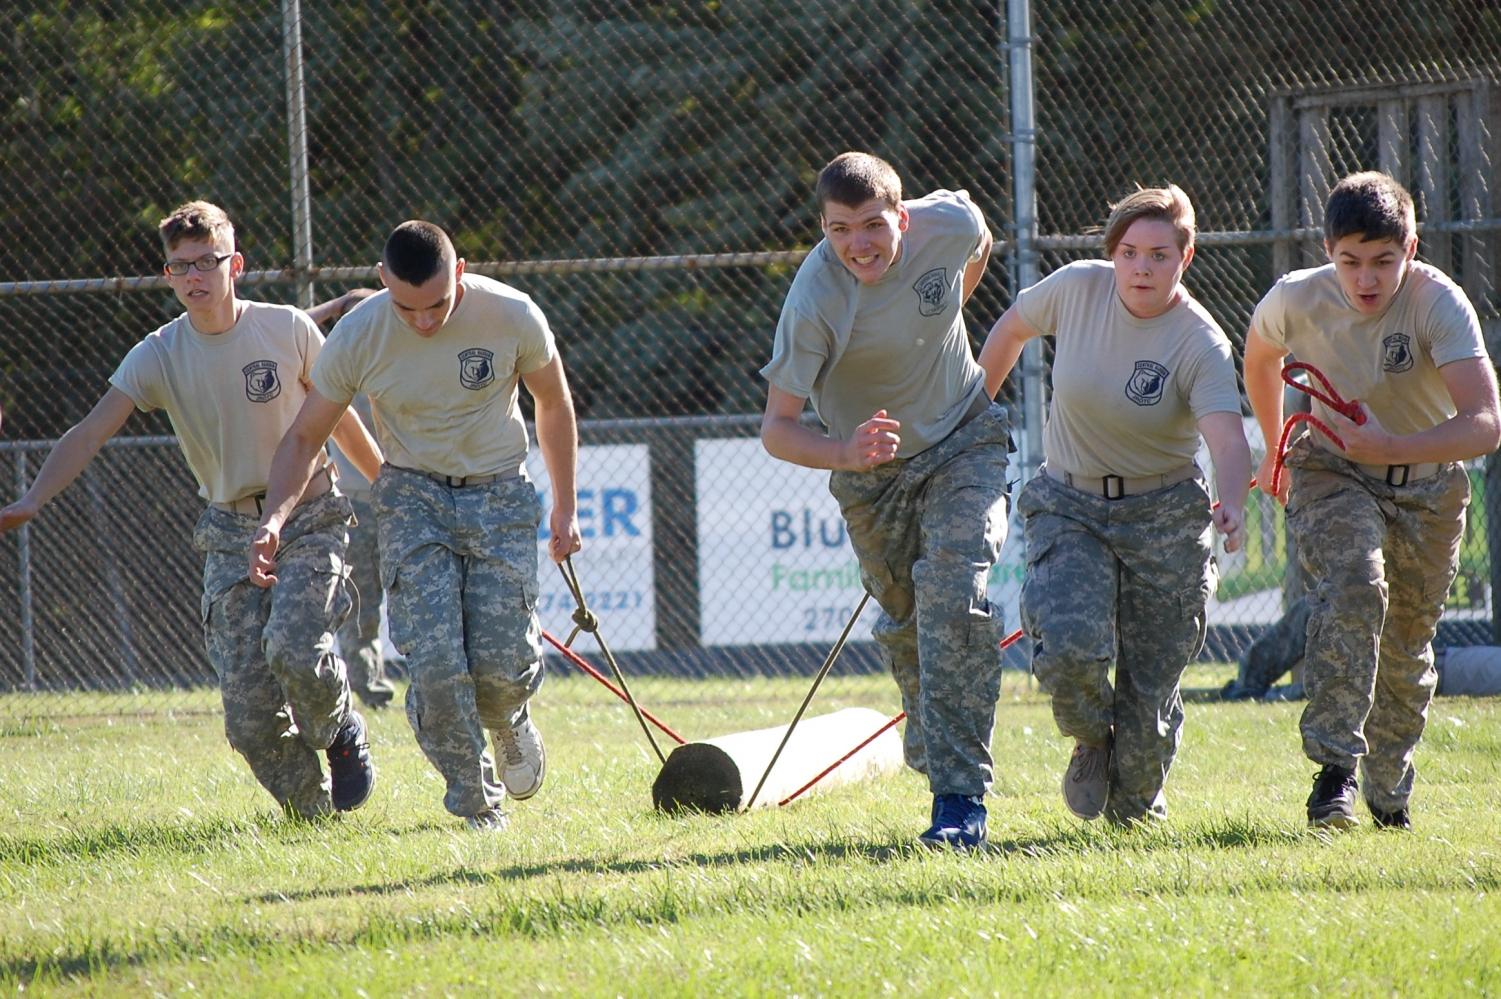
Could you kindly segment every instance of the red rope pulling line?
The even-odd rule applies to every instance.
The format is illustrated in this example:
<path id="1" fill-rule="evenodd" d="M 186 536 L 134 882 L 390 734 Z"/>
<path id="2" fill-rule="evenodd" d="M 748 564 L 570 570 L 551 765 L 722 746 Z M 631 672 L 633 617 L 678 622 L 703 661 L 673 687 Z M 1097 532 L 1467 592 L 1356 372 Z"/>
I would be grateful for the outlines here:
<path id="1" fill-rule="evenodd" d="M 900 712 L 886 722 L 875 732 L 787 797 L 778 802 L 778 807 L 785 806 L 800 796 L 887 731 L 905 719 L 907 712 Z M 1023 631 L 1018 629 L 999 642 L 999 648 L 1003 650 L 1013 644 L 1022 637 Z"/>
<path id="2" fill-rule="evenodd" d="M 1315 398 L 1358 425 L 1365 424 L 1365 414 L 1357 401 L 1343 399 L 1320 369 L 1306 362 L 1293 361 L 1282 367 L 1281 376 L 1286 384 Z M 1288 416 L 1279 438 L 1271 485 L 1271 493 L 1276 496 L 1280 491 L 1282 476 L 1289 439 L 1297 426 L 1303 422 L 1323 434 L 1343 451 L 1346 447 L 1344 441 L 1322 420 L 1310 413 L 1299 412 Z M 1292 376 L 1295 371 L 1305 371 L 1322 385 L 1323 391 L 1313 385 L 1297 381 Z"/>
<path id="3" fill-rule="evenodd" d="M 561 654 L 582 671 L 606 687 L 622 701 L 629 703 L 630 699 L 608 679 L 588 664 L 585 660 L 547 631 L 543 629 L 542 634 L 545 640 L 555 647 Z M 686 744 L 686 740 L 644 708 L 640 708 L 642 715 L 664 733 L 680 745 Z"/>

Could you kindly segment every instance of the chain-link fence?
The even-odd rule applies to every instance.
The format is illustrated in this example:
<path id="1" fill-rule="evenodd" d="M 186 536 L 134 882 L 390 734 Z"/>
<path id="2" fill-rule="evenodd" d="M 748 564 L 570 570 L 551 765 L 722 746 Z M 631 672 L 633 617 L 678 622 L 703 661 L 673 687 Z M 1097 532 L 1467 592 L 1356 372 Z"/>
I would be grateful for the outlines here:
<path id="1" fill-rule="evenodd" d="M 582 423 L 580 512 L 589 547 L 577 565 L 589 601 L 648 702 L 653 674 L 810 674 L 862 594 L 824 476 L 770 460 L 755 439 L 772 328 L 797 261 L 818 236 L 810 186 L 818 167 L 843 148 L 871 149 L 895 163 L 914 195 L 935 187 L 967 188 L 990 219 L 998 249 L 966 313 L 977 342 L 1021 285 L 1071 259 L 1098 253 L 1095 227 L 1133 184 L 1179 183 L 1194 197 L 1203 238 L 1187 283 L 1238 344 L 1254 304 L 1282 271 L 1318 260 L 1319 208 L 1332 180 L 1354 168 L 1383 167 L 1410 185 L 1419 201 L 1423 256 L 1464 283 L 1497 350 L 1501 78 L 1501 10 L 1482 0 L 1438 4 L 1069 2 L 778 2 L 750 3 L 443 2 L 168 4 L 15 0 L 0 15 L 7 51 L 0 68 L 0 324 L 0 499 L 17 496 L 57 437 L 87 412 L 132 343 L 180 311 L 162 279 L 154 223 L 180 201 L 204 197 L 229 209 L 249 268 L 244 295 L 308 305 L 373 280 L 373 261 L 393 224 L 417 216 L 444 224 L 474 271 L 499 276 L 536 298 L 559 336 Z M 164 416 L 137 414 L 86 474 L 24 530 L 0 537 L 0 691 L 155 688 L 211 682 L 199 625 L 198 562 L 188 539 L 200 505 Z M 1225 560 L 1211 653 L 1225 657 L 1279 612 L 1286 558 L 1280 512 L 1255 505 L 1248 552 Z M 1441 644 L 1492 640 L 1490 511 L 1501 496 L 1494 469 L 1475 465 L 1476 501 Z M 566 637 L 573 600 L 544 560 L 543 625 Z M 1012 628 L 1021 555 L 1013 540 L 991 582 Z M 874 668 L 867 609 L 837 674 Z M 1039 403 L 1042 370 L 1007 387 L 1007 401 Z M 1035 461 L 1036 420 L 1025 420 L 1021 468 Z M 15 695 L 0 714 L 33 709 Z"/>

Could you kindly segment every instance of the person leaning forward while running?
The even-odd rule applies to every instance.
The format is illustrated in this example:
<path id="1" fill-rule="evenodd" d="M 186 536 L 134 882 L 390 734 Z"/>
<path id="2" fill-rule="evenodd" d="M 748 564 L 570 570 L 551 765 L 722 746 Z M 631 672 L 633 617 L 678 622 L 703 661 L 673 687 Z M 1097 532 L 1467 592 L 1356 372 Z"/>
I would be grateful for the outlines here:
<path id="1" fill-rule="evenodd" d="M 537 793 L 545 773 L 544 747 L 527 705 L 543 680 L 539 625 L 535 613 L 538 585 L 536 542 L 541 513 L 537 491 L 526 475 L 527 432 L 517 405 L 519 381 L 534 399 L 538 442 L 552 483 L 549 554 L 558 563 L 582 547 L 576 509 L 577 425 L 564 369 L 545 316 L 528 296 L 495 280 L 467 274 L 446 232 L 428 221 L 412 220 L 397 226 L 385 244 L 379 268 L 383 289 L 340 321 L 312 373 L 313 389 L 273 460 L 265 514 L 250 552 L 251 578 L 266 587 L 276 582 L 277 554 L 285 519 L 310 461 L 357 393 L 368 395 L 385 460 L 372 490 L 392 643 L 406 658 L 411 679 L 405 707 L 419 745 L 446 783 L 445 808 L 478 830 L 504 828 L 504 798 L 525 799 Z M 487 747 L 487 730 L 495 738 L 500 773 Z"/>
<path id="2" fill-rule="evenodd" d="M 309 376 L 324 339 L 308 315 L 292 307 L 247 301 L 237 297 L 236 282 L 245 265 L 225 211 L 204 201 L 181 205 L 160 224 L 168 284 L 187 311 L 135 344 L 110 379 L 110 387 L 88 415 L 64 435 L 21 500 L 0 512 L 0 532 L 23 524 L 74 479 L 134 410 L 165 409 L 207 507 L 194 529 L 194 544 L 205 556 L 201 604 L 208 655 L 219 682 L 229 744 L 245 758 L 256 778 L 290 814 L 307 817 L 357 808 L 369 798 L 375 779 L 362 717 L 352 706 L 345 665 L 333 650 L 335 632 L 350 608 L 344 557 L 351 506 L 334 486 L 325 455 L 310 452 L 297 474 L 303 484 L 286 503 L 281 588 L 271 593 L 250 584 L 243 554 L 258 525 L 274 450 L 308 393 Z M 375 476 L 381 458 L 363 425 L 352 413 L 332 428 L 340 445 L 364 474 Z M 319 752 L 328 756 L 329 776 L 323 774 Z"/>
<path id="3" fill-rule="evenodd" d="M 868 153 L 848 152 L 823 167 L 815 187 L 824 238 L 801 264 L 782 309 L 771 359 L 761 372 L 770 385 L 760 435 L 769 454 L 803 466 L 831 470 L 829 486 L 841 509 L 866 589 L 882 610 L 873 635 L 898 685 L 907 716 L 903 747 L 908 765 L 927 775 L 934 800 L 929 826 L 918 838 L 932 847 L 975 848 L 986 838 L 985 796 L 994 774 L 989 746 L 1000 682 L 1000 613 L 987 599 L 987 579 L 1005 538 L 1008 427 L 1003 408 L 993 404 L 966 335 L 960 310 L 984 273 L 992 241 L 982 215 L 966 193 L 942 190 L 904 202 L 900 178 L 888 163 Z M 809 398 L 828 433 L 801 425 L 800 416 Z"/>
<path id="4" fill-rule="evenodd" d="M 384 708 L 394 697 L 396 688 L 387 674 L 380 627 L 383 590 L 379 579 L 379 557 L 375 515 L 371 503 L 371 486 L 363 477 L 353 473 L 350 460 L 335 447 L 330 454 L 339 473 L 340 486 L 351 502 L 356 518 L 349 528 L 347 560 L 350 581 L 355 591 L 356 607 L 338 631 L 339 650 L 347 665 L 351 690 L 366 707 L 377 710 Z M 329 329 L 358 304 L 376 293 L 373 288 L 356 288 L 334 299 L 319 304 L 308 310 L 309 314 L 321 327 Z M 367 424 L 373 421 L 367 399 L 359 395 L 351 406 Z"/>
<path id="5" fill-rule="evenodd" d="M 1075 743 L 1063 782 L 1064 803 L 1078 817 L 1124 823 L 1166 818 L 1165 783 L 1180 742 L 1184 714 L 1179 682 L 1206 639 L 1206 599 L 1215 586 L 1210 524 L 1224 534 L 1229 552 L 1240 548 L 1251 467 L 1229 339 L 1180 283 L 1194 256 L 1195 216 L 1186 193 L 1173 186 L 1135 191 L 1113 207 L 1104 235 L 1106 260 L 1073 262 L 1021 293 L 988 335 L 980 356 L 997 389 L 1031 337 L 1053 335 L 1052 394 L 1044 435 L 1044 468 L 1017 497 L 1026 540 L 1026 572 L 1019 604 L 1024 628 L 1033 642 L 1033 671 L 1051 697 L 1055 722 Z M 1212 456 L 1220 505 L 1214 509 L 1194 457 L 1201 435 Z"/>
<path id="6" fill-rule="evenodd" d="M 1358 783 L 1377 827 L 1409 829 L 1415 754 L 1436 682 L 1432 643 L 1454 575 L 1470 492 L 1467 473 L 1457 462 L 1489 453 L 1501 442 L 1496 380 L 1475 311 L 1462 290 L 1438 269 L 1414 260 L 1418 245 L 1413 202 L 1407 191 L 1388 175 L 1366 171 L 1345 178 L 1329 193 L 1324 215 L 1325 249 L 1332 263 L 1287 274 L 1267 293 L 1252 315 L 1245 357 L 1246 393 L 1267 440 L 1278 440 L 1282 421 L 1281 360 L 1290 352 L 1321 371 L 1344 400 L 1358 400 L 1363 421 L 1358 424 L 1315 399 L 1312 411 L 1342 440 L 1343 450 L 1320 433 L 1306 434 L 1289 448 L 1280 494 L 1299 557 L 1313 582 L 1304 663 L 1305 709 L 1301 721 L 1303 751 L 1319 768 L 1307 805 L 1307 821 L 1314 827 L 1347 828 L 1359 824 L 1354 809 Z M 1271 492 L 1272 454 L 1257 475 L 1260 486 Z"/>

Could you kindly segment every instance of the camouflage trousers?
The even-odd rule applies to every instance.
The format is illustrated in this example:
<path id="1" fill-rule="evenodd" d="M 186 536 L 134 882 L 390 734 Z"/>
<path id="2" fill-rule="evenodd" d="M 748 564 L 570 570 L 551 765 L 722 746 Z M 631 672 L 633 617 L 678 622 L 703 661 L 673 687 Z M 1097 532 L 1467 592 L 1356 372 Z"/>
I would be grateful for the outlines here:
<path id="1" fill-rule="evenodd" d="M 378 539 L 374 511 L 367 493 L 349 493 L 356 521 L 350 528 L 347 555 L 349 576 L 357 595 L 355 612 L 348 617 L 338 633 L 340 653 L 347 663 L 350 688 L 363 703 L 372 707 L 383 707 L 393 699 L 395 688 L 387 677 L 380 635 L 381 605 L 383 594 L 379 571 L 380 565 Z"/>
<path id="2" fill-rule="evenodd" d="M 1314 581 L 1303 673 L 1308 700 L 1301 722 L 1304 753 L 1316 763 L 1354 767 L 1359 761 L 1365 798 L 1379 809 L 1392 810 L 1405 806 L 1414 783 L 1413 754 L 1424 730 L 1428 708 L 1437 682 L 1431 643 L 1456 571 L 1470 489 L 1467 474 L 1459 464 L 1444 465 L 1438 473 L 1398 488 L 1366 475 L 1344 459 L 1304 439 L 1288 451 L 1287 465 L 1292 473 L 1287 515 L 1301 561 Z"/>
<path id="3" fill-rule="evenodd" d="M 319 752 L 330 745 L 350 707 L 345 665 L 334 650 L 334 634 L 351 607 L 344 558 L 350 507 L 347 499 L 333 490 L 297 508 L 283 527 L 274 586 L 264 590 L 249 582 L 246 557 L 259 520 L 209 507 L 197 522 L 193 545 L 205 554 L 201 608 L 208 655 L 219 682 L 228 741 L 248 762 L 255 777 L 283 807 L 306 817 L 331 812 L 330 785 L 323 772 Z"/>
<path id="4" fill-rule="evenodd" d="M 897 683 L 907 715 L 903 740 L 907 764 L 927 775 L 933 794 L 984 795 L 994 779 L 990 745 L 1001 675 L 1000 614 L 987 600 L 987 576 L 999 556 L 1007 525 L 1008 423 L 1002 408 L 994 405 L 924 452 L 862 472 L 833 471 L 829 489 L 840 506 L 867 591 L 882 609 L 873 635 Z"/>
<path id="5" fill-rule="evenodd" d="M 542 510 L 534 485 L 524 478 L 500 479 L 480 485 L 451 487 L 419 473 L 384 465 L 373 490 L 392 643 L 406 658 L 411 679 L 405 708 L 421 750 L 446 782 L 445 807 L 452 815 L 471 816 L 501 805 L 506 795 L 487 745 L 487 733 L 526 719 L 528 700 L 543 682 L 540 629 L 535 610 L 538 594 L 537 532 Z"/>
<path id="6" fill-rule="evenodd" d="M 1023 518 L 1027 568 L 1020 598 L 1022 624 L 1033 643 L 1033 671 L 1051 698 L 1054 718 L 1063 735 L 1101 746 L 1113 738 L 1106 817 L 1117 822 L 1166 815 L 1165 783 L 1180 742 L 1184 715 L 1179 682 L 1187 665 L 1201 651 L 1206 635 L 1205 607 L 1215 576 L 1211 545 L 1211 502 L 1202 480 L 1193 479 L 1140 495 L 1108 500 L 1039 474 L 1020 492 L 1017 509 Z"/>

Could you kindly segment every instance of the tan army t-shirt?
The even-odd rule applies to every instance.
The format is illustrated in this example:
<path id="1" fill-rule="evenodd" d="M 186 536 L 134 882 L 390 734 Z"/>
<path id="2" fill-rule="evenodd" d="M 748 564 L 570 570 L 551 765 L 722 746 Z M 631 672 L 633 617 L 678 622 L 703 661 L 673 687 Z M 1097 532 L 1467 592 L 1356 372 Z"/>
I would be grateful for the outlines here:
<path id="1" fill-rule="evenodd" d="M 1070 263 L 1018 295 L 1015 304 L 1022 318 L 1040 333 L 1054 336 L 1053 392 L 1044 433 L 1044 457 L 1049 468 L 1092 479 L 1112 475 L 1131 478 L 1167 474 L 1192 462 L 1199 442 L 1197 422 L 1212 412 L 1242 412 L 1229 340 L 1206 310 L 1186 292 L 1164 315 L 1145 320 L 1131 314 L 1116 292 L 1112 262 L 1095 260 Z"/>
<path id="2" fill-rule="evenodd" d="M 1457 360 L 1487 357 L 1477 314 L 1461 289 L 1446 274 L 1427 264 L 1415 261 L 1389 306 L 1378 316 L 1364 316 L 1348 304 L 1332 264 L 1288 273 L 1265 295 L 1252 316 L 1252 326 L 1266 341 L 1319 368 L 1342 398 L 1364 402 L 1384 427 L 1400 436 L 1424 431 L 1452 417 L 1456 410 L 1438 369 Z M 1314 414 L 1328 421 L 1328 408 L 1316 399 L 1312 402 Z M 1318 433 L 1313 440 L 1331 451 L 1338 447 Z"/>
<path id="3" fill-rule="evenodd" d="M 556 355 L 555 341 L 544 315 L 528 295 L 488 277 L 466 274 L 461 279 L 464 294 L 446 323 L 433 337 L 421 337 L 397 317 L 385 290 L 365 299 L 337 323 L 311 375 L 316 389 L 331 401 L 346 404 L 363 391 L 370 399 L 375 434 L 387 461 L 395 466 L 457 477 L 492 474 L 521 474 L 528 447 L 526 429 L 517 404 L 519 377 L 548 365 Z"/>
<path id="4" fill-rule="evenodd" d="M 165 410 L 177 435 L 182 452 L 199 485 L 199 495 L 209 502 L 228 502 L 265 492 L 272 456 L 308 394 L 305 385 L 325 339 L 309 316 L 294 307 L 243 301 L 244 310 L 232 329 L 212 336 L 197 332 L 186 313 L 150 334 L 133 347 L 110 378 L 110 384 L 131 398 L 141 411 Z"/>
<path id="5" fill-rule="evenodd" d="M 787 296 L 776 331 L 772 359 L 760 372 L 772 386 L 797 397 L 809 398 L 831 437 L 846 440 L 860 424 L 882 409 L 901 423 L 899 459 L 922 452 L 951 433 L 974 401 L 984 392 L 984 374 L 973 355 L 961 316 L 962 281 L 966 265 L 977 256 L 984 220 L 966 192 L 939 191 L 906 203 L 910 219 L 898 259 L 877 284 L 864 286 L 846 269 L 825 240 L 817 244 L 800 266 Z"/>

